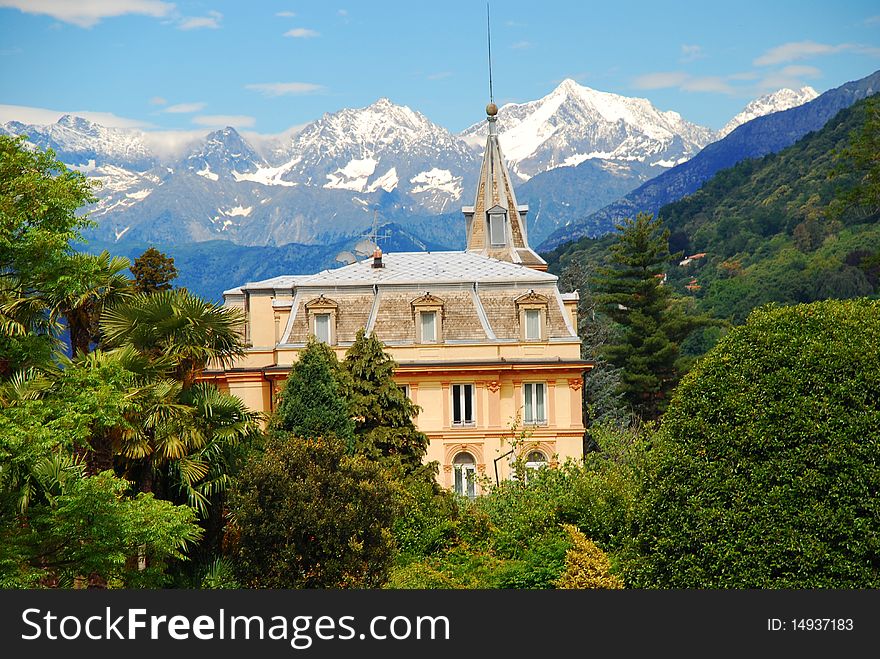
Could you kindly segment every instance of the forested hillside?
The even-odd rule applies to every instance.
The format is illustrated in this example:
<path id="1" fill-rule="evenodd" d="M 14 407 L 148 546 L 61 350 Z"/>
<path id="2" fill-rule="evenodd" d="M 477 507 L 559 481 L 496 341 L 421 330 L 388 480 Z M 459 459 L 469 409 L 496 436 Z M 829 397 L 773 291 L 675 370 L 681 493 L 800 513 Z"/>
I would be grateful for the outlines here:
<path id="1" fill-rule="evenodd" d="M 811 133 L 792 146 L 776 154 L 742 162 L 717 174 L 693 195 L 662 208 L 659 214 L 671 232 L 670 249 L 683 255 L 671 262 L 667 271 L 668 283 L 683 295 L 694 296 L 702 309 L 740 324 L 752 309 L 767 302 L 793 303 L 832 298 L 846 298 L 877 294 L 880 275 L 880 208 L 850 202 L 853 191 L 866 174 L 851 156 L 853 143 L 875 141 L 880 103 L 871 97 L 839 113 L 822 130 Z M 574 261 L 594 265 L 604 262 L 612 236 L 597 240 L 585 239 L 546 255 L 553 271 L 559 272 Z"/>

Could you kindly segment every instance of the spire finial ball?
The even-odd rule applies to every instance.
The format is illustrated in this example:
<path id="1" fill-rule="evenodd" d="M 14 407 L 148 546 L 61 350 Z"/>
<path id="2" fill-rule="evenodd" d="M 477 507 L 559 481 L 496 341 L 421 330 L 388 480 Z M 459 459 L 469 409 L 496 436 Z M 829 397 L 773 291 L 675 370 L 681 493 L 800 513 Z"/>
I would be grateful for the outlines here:
<path id="1" fill-rule="evenodd" d="M 496 116 L 498 112 L 498 109 L 495 103 L 489 103 L 486 107 L 486 114 L 489 116 Z"/>

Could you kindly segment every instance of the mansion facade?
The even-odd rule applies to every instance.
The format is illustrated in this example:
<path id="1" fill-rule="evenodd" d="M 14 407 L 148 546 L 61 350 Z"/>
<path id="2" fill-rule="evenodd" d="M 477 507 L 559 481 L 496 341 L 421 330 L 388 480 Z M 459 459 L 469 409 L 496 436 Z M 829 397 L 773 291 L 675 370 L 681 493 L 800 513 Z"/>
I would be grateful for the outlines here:
<path id="1" fill-rule="evenodd" d="M 497 107 L 487 106 L 489 132 L 474 204 L 464 209 L 468 248 L 459 252 L 374 253 L 373 257 L 312 275 L 283 276 L 246 284 L 224 292 L 224 304 L 245 311 L 247 354 L 223 370 L 208 370 L 202 375 L 243 400 L 253 410 L 270 413 L 285 378 L 311 335 L 331 346 L 341 360 L 361 328 L 380 339 L 398 364 L 394 378 L 420 410 L 415 424 L 430 440 L 426 460 L 440 462 L 439 484 L 471 497 L 479 493 L 483 476 L 493 482 L 510 476 L 511 443 L 515 436 L 523 440 L 517 451 L 532 467 L 583 456 L 582 377 L 592 364 L 580 358 L 580 340 L 577 334 L 577 293 L 560 294 L 556 276 L 546 272 L 546 263 L 528 245 L 525 218 L 528 208 L 518 204 L 498 142 L 496 126 Z"/>

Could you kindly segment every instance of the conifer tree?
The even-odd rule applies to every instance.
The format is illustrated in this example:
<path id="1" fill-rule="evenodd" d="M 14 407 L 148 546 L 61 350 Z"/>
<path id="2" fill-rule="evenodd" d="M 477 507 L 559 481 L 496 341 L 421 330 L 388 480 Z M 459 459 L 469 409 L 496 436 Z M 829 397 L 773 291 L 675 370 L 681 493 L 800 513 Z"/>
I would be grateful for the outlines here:
<path id="1" fill-rule="evenodd" d="M 599 294 L 597 300 L 602 311 L 621 326 L 622 332 L 602 347 L 602 354 L 607 361 L 621 369 L 621 391 L 634 410 L 644 419 L 656 419 L 666 407 L 670 393 L 680 378 L 680 343 L 695 329 L 710 322 L 706 317 L 686 316 L 672 296 L 672 290 L 664 284 L 665 270 L 674 259 L 680 258 L 681 254 L 670 255 L 668 246 L 669 230 L 663 228 L 661 219 L 640 212 L 635 219 L 628 218 L 616 227 L 619 233 L 617 240 L 610 248 L 610 265 L 598 269 L 594 284 Z"/>
<path id="2" fill-rule="evenodd" d="M 431 467 L 426 470 L 422 462 L 427 450 L 428 440 L 426 435 L 416 429 L 413 419 L 419 410 L 394 381 L 393 374 L 396 363 L 384 350 L 384 344 L 372 334 L 368 337 L 362 328 L 357 335 L 356 340 L 347 352 L 344 365 L 351 377 L 351 394 L 352 410 L 355 421 L 356 451 L 372 459 L 389 465 L 398 464 L 402 469 L 403 477 L 422 471 L 428 479 L 433 480 Z"/>
<path id="3" fill-rule="evenodd" d="M 135 278 L 135 290 L 139 293 L 151 293 L 171 289 L 172 286 L 170 282 L 178 276 L 178 271 L 174 264 L 174 258 L 166 255 L 153 247 L 149 247 L 134 262 L 130 269 Z"/>
<path id="4" fill-rule="evenodd" d="M 345 441 L 351 450 L 354 446 L 354 425 L 350 403 L 346 395 L 345 376 L 331 348 L 311 338 L 305 349 L 300 352 L 299 359 L 293 367 L 285 386 L 280 395 L 273 425 L 277 429 L 284 430 L 302 438 L 333 436 Z"/>

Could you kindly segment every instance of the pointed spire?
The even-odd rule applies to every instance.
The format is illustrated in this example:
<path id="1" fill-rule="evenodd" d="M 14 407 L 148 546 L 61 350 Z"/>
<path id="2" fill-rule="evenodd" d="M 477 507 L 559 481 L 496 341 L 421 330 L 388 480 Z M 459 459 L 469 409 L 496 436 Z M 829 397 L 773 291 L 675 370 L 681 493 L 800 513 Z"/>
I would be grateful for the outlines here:
<path id="1" fill-rule="evenodd" d="M 528 207 L 517 204 L 513 187 L 499 143 L 497 129 L 498 108 L 493 101 L 486 106 L 488 134 L 474 205 L 463 209 L 467 226 L 467 251 L 474 252 L 501 260 L 522 264 L 540 270 L 547 270 L 547 263 L 532 250 L 528 243 L 525 220 Z"/>

